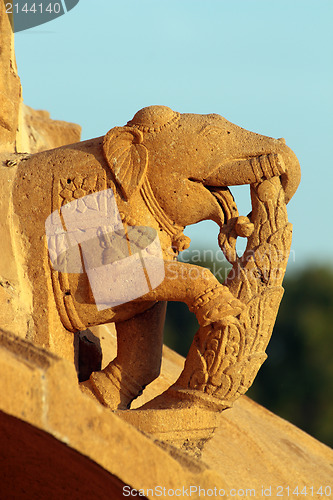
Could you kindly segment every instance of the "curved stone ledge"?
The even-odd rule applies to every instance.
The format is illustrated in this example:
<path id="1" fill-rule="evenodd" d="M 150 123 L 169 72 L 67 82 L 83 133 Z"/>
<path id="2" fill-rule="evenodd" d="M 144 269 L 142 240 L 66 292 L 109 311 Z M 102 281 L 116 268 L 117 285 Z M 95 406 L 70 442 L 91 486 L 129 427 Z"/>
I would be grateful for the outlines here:
<path id="1" fill-rule="evenodd" d="M 162 435 L 149 437 L 149 428 L 143 433 L 111 411 L 102 407 L 79 390 L 75 371 L 72 364 L 8 332 L 0 331 L 0 409 L 2 435 L 0 449 L 0 471 L 8 471 L 9 462 L 16 475 L 13 483 L 13 475 L 1 473 L 0 489 L 2 498 L 10 498 L 4 488 L 11 488 L 10 493 L 13 497 L 16 488 L 17 492 L 25 477 L 22 463 L 26 465 L 26 471 L 34 471 L 29 484 L 37 487 L 42 477 L 49 473 L 48 466 L 52 466 L 54 479 L 59 473 L 68 478 L 66 490 L 61 492 L 61 498 L 77 498 L 71 491 L 77 484 L 77 475 L 66 476 L 67 465 L 93 482 L 98 479 L 100 490 L 95 490 L 95 498 L 104 498 L 98 491 L 107 491 L 106 498 L 122 498 L 122 483 L 145 491 L 159 485 L 167 489 L 194 486 L 205 488 L 222 488 L 227 491 L 233 488 L 255 488 L 259 495 L 262 486 L 312 486 L 329 485 L 332 477 L 333 451 L 292 425 L 269 412 L 245 397 L 237 401 L 233 408 L 221 414 L 218 426 L 212 438 L 205 446 L 200 460 L 194 459 L 171 445 L 161 443 Z M 142 405 L 176 380 L 182 368 L 183 358 L 165 347 L 161 375 L 136 402 L 136 406 Z M 58 493 L 55 480 L 48 483 L 42 481 L 43 487 Z M 57 454 L 63 457 L 62 470 L 57 470 Z M 159 410 L 150 410 L 157 412 L 152 421 L 156 423 L 160 417 Z M 19 454 L 17 448 L 19 442 L 24 443 Z M 38 442 L 44 443 L 46 449 L 37 447 Z"/>

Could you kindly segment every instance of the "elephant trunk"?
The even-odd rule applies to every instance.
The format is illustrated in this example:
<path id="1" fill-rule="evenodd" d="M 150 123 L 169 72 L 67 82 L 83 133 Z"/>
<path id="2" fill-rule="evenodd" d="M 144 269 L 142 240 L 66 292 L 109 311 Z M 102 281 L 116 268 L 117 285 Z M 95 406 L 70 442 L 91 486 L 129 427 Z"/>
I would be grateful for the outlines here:
<path id="1" fill-rule="evenodd" d="M 295 155 L 290 148 L 285 145 L 284 140 L 280 140 L 270 139 L 270 148 L 271 152 L 267 153 L 263 152 L 241 158 L 233 159 L 223 162 L 223 166 L 215 169 L 204 181 L 206 186 L 237 185 L 252 184 L 257 183 L 276 176 L 281 177 L 281 182 L 285 192 L 286 203 L 288 203 L 296 191 L 300 181 L 300 165 Z"/>
<path id="2" fill-rule="evenodd" d="M 281 175 L 281 181 L 285 194 L 285 200 L 287 204 L 295 193 L 299 185 L 301 178 L 301 171 L 299 162 L 296 156 L 291 149 L 284 145 L 285 151 L 283 155 L 286 167 L 286 172 Z"/>

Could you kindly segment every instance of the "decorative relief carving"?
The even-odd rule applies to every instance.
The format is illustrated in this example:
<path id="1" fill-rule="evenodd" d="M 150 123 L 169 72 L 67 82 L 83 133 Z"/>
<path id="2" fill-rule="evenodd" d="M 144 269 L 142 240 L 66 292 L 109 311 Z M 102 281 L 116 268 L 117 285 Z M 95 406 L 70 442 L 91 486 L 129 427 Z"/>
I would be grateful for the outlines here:
<path id="1" fill-rule="evenodd" d="M 83 213 L 88 210 L 99 211 L 98 197 L 87 197 L 87 195 L 107 189 L 107 182 L 105 172 L 100 175 L 92 174 L 85 176 L 81 174 L 76 174 L 74 178 L 66 177 L 53 177 L 52 213 L 56 211 L 60 213 L 60 210 L 64 205 L 78 199 L 77 209 Z M 81 318 L 75 306 L 71 292 L 71 288 L 69 280 L 68 273 L 56 271 L 51 265 L 51 275 L 54 294 L 60 317 L 65 327 L 69 330 L 73 332 L 85 330 L 87 326 Z M 52 256 L 52 249 L 57 258 L 62 269 L 66 269 L 68 256 L 66 242 L 66 233 L 62 238 L 58 235 L 55 240 L 57 246 L 53 249 L 51 244 L 47 246 Z M 82 270 L 78 267 L 77 272 Z M 72 266 L 71 271 L 75 270 Z"/>
<path id="2" fill-rule="evenodd" d="M 297 158 L 284 142 L 247 131 L 216 115 L 179 114 L 162 105 L 141 109 L 127 125 L 111 129 L 102 140 L 97 139 L 32 156 L 24 162 L 24 174 L 20 178 L 20 191 L 15 199 L 24 199 L 28 190 L 33 191 L 29 178 L 38 186 L 36 193 L 49 191 L 53 174 L 51 208 L 63 225 L 61 231 L 69 233 L 78 227 L 66 227 L 65 214 L 69 205 L 74 206 L 79 218 L 92 217 L 95 222 L 90 226 L 93 243 L 90 254 L 92 267 L 84 266 L 82 240 L 75 245 L 81 245 L 79 267 L 73 271 L 70 251 L 66 253 L 66 238 L 57 237 L 48 241 L 51 259 L 60 254 L 60 271 L 51 267 L 53 290 L 61 323 L 66 330 L 75 331 L 112 321 L 116 323 L 118 342 L 117 357 L 100 372 L 95 372 L 81 387 L 111 409 L 126 409 L 148 384 L 158 376 L 161 360 L 165 303 L 170 300 L 185 302 L 196 315 L 200 325 L 178 381 L 162 395 L 148 404 L 150 408 L 169 408 L 187 401 L 189 405 L 196 403 L 217 410 L 230 406 L 237 397 L 247 391 L 266 356 L 265 350 L 270 337 L 283 291 L 282 286 L 291 240 L 291 227 L 287 219 L 286 205 L 297 189 L 300 178 L 300 170 Z M 189 246 L 189 238 L 183 235 L 184 228 L 204 220 L 213 220 L 220 228 L 218 239 L 221 250 L 233 267 L 223 285 L 207 270 L 175 260 L 177 254 Z M 228 185 L 251 185 L 252 213 L 241 217 Z M 119 227 L 96 222 L 105 200 L 105 190 L 112 194 L 118 216 Z M 106 289 L 97 289 L 104 300 L 97 300 L 88 273 L 97 269 L 95 284 L 99 286 L 107 274 L 109 280 Z M 244 254 L 238 258 L 236 247 L 237 237 L 245 237 L 248 241 Z M 28 221 L 23 227 L 29 240 L 42 240 Z M 113 301 L 112 294 L 120 288 L 123 295 L 131 298 L 126 301 Z M 103 271 L 115 262 L 121 276 Z M 129 252 L 138 267 L 124 268 Z M 140 270 L 146 286 L 136 290 Z M 26 217 L 22 204 L 17 209 L 21 218 Z M 99 260 L 95 267 L 94 253 Z"/>
<path id="3" fill-rule="evenodd" d="M 248 244 L 243 256 L 235 259 L 233 267 L 226 281 L 226 285 L 235 297 L 245 304 L 246 308 L 238 315 L 228 316 L 219 321 L 200 328 L 196 335 L 185 364 L 184 370 L 172 389 L 191 389 L 201 391 L 222 400 L 225 407 L 229 407 L 235 399 L 246 392 L 252 383 L 260 367 L 266 358 L 265 350 L 269 341 L 283 293 L 282 282 L 286 268 L 290 248 L 292 231 L 291 226 L 288 222 L 283 190 L 277 177 L 271 180 L 251 186 L 252 204 L 253 208 L 251 218 L 252 234 L 248 236 Z M 213 293 L 211 290 L 206 298 L 208 302 Z M 224 253 L 229 254 L 229 249 Z"/>
<path id="4" fill-rule="evenodd" d="M 54 209 L 59 209 L 65 204 L 88 195 L 89 194 L 104 190 L 107 188 L 106 176 L 104 175 L 97 176 L 96 174 L 92 174 L 85 176 L 81 174 L 77 174 L 72 178 L 60 178 L 54 180 L 55 188 L 58 193 L 58 201 L 55 200 Z M 90 204 L 91 200 L 95 203 L 95 198 L 87 198 L 78 203 L 79 207 L 83 212 L 87 209 L 98 210 L 98 206 Z"/>

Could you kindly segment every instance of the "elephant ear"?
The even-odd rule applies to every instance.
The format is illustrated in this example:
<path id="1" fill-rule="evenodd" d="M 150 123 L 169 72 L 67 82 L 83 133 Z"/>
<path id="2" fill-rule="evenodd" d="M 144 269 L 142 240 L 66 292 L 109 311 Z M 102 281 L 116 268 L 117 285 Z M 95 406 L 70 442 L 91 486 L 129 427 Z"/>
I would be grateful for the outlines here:
<path id="1" fill-rule="evenodd" d="M 135 192 L 141 187 L 146 173 L 148 162 L 148 151 L 142 143 L 143 137 L 142 132 L 134 127 L 125 126 L 123 127 L 116 127 L 110 130 L 105 136 L 103 142 L 103 151 L 107 162 L 114 176 L 115 180 L 127 202 Z"/>

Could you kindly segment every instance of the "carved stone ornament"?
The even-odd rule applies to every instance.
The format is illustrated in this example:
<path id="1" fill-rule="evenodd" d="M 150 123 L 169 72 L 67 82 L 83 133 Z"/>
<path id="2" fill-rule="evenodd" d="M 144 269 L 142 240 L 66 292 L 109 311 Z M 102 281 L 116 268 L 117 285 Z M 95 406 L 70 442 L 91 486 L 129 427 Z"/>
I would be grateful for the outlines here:
<path id="1" fill-rule="evenodd" d="M 80 384 L 83 390 L 112 410 L 122 410 L 123 417 L 140 426 L 140 420 L 147 422 L 147 412 L 154 408 L 163 411 L 192 411 L 216 413 L 231 406 L 236 399 L 247 391 L 266 357 L 265 350 L 269 341 L 283 293 L 282 283 L 289 254 L 292 230 L 287 218 L 286 205 L 297 189 L 300 179 L 300 168 L 296 157 L 283 140 L 266 137 L 240 128 L 218 115 L 179 114 L 164 106 L 150 106 L 139 111 L 125 126 L 113 128 L 103 137 L 35 154 L 19 163 L 13 189 L 14 212 L 18 216 L 22 236 L 29 242 L 26 266 L 33 291 L 33 327 L 35 332 L 52 331 L 55 345 L 75 332 L 97 325 L 114 322 L 117 330 L 117 356 L 103 371 L 93 372 L 89 380 Z M 158 375 L 160 370 L 166 304 L 168 300 L 185 302 L 198 319 L 200 326 L 186 359 L 184 370 L 173 386 L 139 410 L 124 411 Z M 177 254 L 189 246 L 189 239 L 183 233 L 185 226 L 209 219 L 215 221 L 220 229 L 218 239 L 220 248 L 233 267 L 223 285 L 207 269 L 177 261 Z M 252 210 L 248 217 L 240 216 L 228 186 L 248 184 L 251 192 Z M 236 252 L 237 237 L 247 237 L 247 248 L 240 258 Z M 170 418 L 170 431 L 174 430 L 177 418 Z"/>

